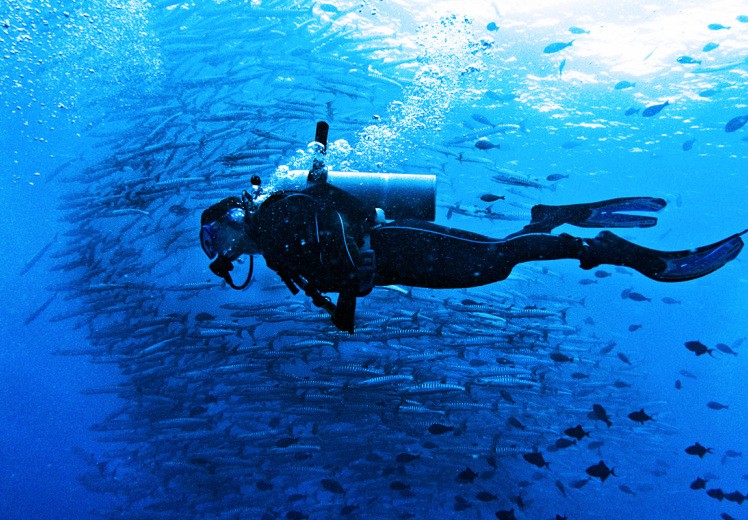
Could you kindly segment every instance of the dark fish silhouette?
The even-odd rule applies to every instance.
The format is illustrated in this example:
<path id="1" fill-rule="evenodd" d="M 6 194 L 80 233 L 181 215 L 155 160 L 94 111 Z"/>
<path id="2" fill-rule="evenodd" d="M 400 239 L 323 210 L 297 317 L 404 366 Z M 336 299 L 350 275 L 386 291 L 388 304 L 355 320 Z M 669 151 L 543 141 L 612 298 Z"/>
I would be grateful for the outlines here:
<path id="1" fill-rule="evenodd" d="M 589 279 L 580 279 L 578 283 L 582 285 L 598 284 L 597 280 Z"/>
<path id="2" fill-rule="evenodd" d="M 680 304 L 681 302 L 682 301 L 669 297 L 664 297 L 660 300 L 664 303 L 667 304 Z"/>
<path id="3" fill-rule="evenodd" d="M 739 354 L 736 352 L 731 348 L 727 345 L 722 343 L 719 343 L 715 345 L 716 349 L 724 353 L 736 356 Z"/>
<path id="4" fill-rule="evenodd" d="M 392 481 L 389 486 L 391 490 L 398 491 L 407 491 L 410 489 L 410 485 L 401 481 Z"/>
<path id="5" fill-rule="evenodd" d="M 746 496 L 740 492 L 738 491 L 732 491 L 734 492 L 726 493 L 724 494 L 724 498 L 729 501 L 737 503 L 741 505 L 746 498 Z"/>
<path id="6" fill-rule="evenodd" d="M 619 484 L 619 489 L 626 494 L 635 495 L 637 494 L 627 486 L 625 484 L 621 484 L 620 486 Z"/>
<path id="7" fill-rule="evenodd" d="M 479 149 L 482 150 L 488 150 L 494 148 L 500 148 L 500 144 L 494 144 L 490 142 L 487 138 L 480 138 L 475 144 L 474 146 Z"/>
<path id="8" fill-rule="evenodd" d="M 635 87 L 636 83 L 623 80 L 615 84 L 613 88 L 616 90 L 622 90 L 631 88 Z"/>
<path id="9" fill-rule="evenodd" d="M 599 420 L 605 423 L 609 427 L 613 426 L 611 422 L 605 409 L 601 405 L 597 404 L 593 404 L 593 409 L 591 418 Z"/>
<path id="10" fill-rule="evenodd" d="M 572 45 L 573 41 L 572 39 L 569 43 L 561 42 L 557 42 L 547 45 L 543 50 L 544 53 L 549 54 L 558 52 Z"/>
<path id="11" fill-rule="evenodd" d="M 569 178 L 569 175 L 557 174 L 551 174 L 546 177 L 546 180 L 553 182 L 568 178 Z"/>
<path id="12" fill-rule="evenodd" d="M 729 406 L 713 401 L 711 401 L 707 403 L 707 407 L 714 410 L 718 410 L 729 409 Z"/>
<path id="13" fill-rule="evenodd" d="M 706 89 L 700 92 L 697 94 L 701 97 L 708 98 L 712 97 L 718 93 L 719 93 L 719 89 Z"/>
<path id="14" fill-rule="evenodd" d="M 517 418 L 512 416 L 507 420 L 508 424 L 520 430 L 526 430 L 526 428 Z"/>
<path id="15" fill-rule="evenodd" d="M 497 500 L 498 496 L 485 491 L 481 491 L 476 494 L 477 501 L 478 500 L 484 502 L 488 502 Z"/>
<path id="16" fill-rule="evenodd" d="M 647 421 L 653 420 L 653 418 L 649 415 L 642 409 L 639 410 L 641 411 L 637 411 L 629 413 L 628 416 L 632 421 L 637 422 L 643 425 Z"/>
<path id="17" fill-rule="evenodd" d="M 478 477 L 478 474 L 472 471 L 468 466 L 467 468 L 458 474 L 456 480 L 459 483 L 468 483 L 472 484 L 476 477 Z"/>
<path id="18" fill-rule="evenodd" d="M 635 107 L 629 107 L 624 113 L 625 116 L 630 116 L 638 113 L 640 109 Z"/>
<path id="19" fill-rule="evenodd" d="M 419 455 L 415 455 L 408 453 L 404 452 L 399 454 L 398 454 L 395 460 L 399 463 L 408 463 L 421 457 Z"/>
<path id="20" fill-rule="evenodd" d="M 641 115 L 644 117 L 651 117 L 657 114 L 664 108 L 670 104 L 668 100 L 666 102 L 659 104 L 651 105 L 645 108 Z"/>
<path id="21" fill-rule="evenodd" d="M 633 332 L 641 328 L 643 326 L 640 324 L 631 324 L 633 325 L 629 325 L 628 330 L 631 332 Z"/>
<path id="22" fill-rule="evenodd" d="M 485 202 L 494 202 L 498 200 L 505 200 L 505 196 L 500 196 L 488 193 L 480 196 L 480 200 L 484 201 Z"/>
<path id="23" fill-rule="evenodd" d="M 560 438 L 555 441 L 553 446 L 558 449 L 564 449 L 576 444 L 576 441 L 573 441 L 569 439 L 564 438 Z"/>
<path id="24" fill-rule="evenodd" d="M 693 379 L 697 379 L 696 375 L 684 369 L 682 369 L 678 372 L 685 377 L 691 378 Z"/>
<path id="25" fill-rule="evenodd" d="M 614 473 L 614 469 L 610 469 L 602 460 L 597 464 L 590 466 L 586 469 L 586 473 L 592 477 L 598 478 L 603 482 L 610 476 L 618 476 Z"/>
<path id="26" fill-rule="evenodd" d="M 630 388 L 632 385 L 624 381 L 620 380 L 616 380 L 613 384 L 614 387 L 617 388 Z"/>
<path id="27" fill-rule="evenodd" d="M 321 483 L 324 489 L 332 493 L 337 494 L 344 494 L 345 491 L 341 484 L 335 480 L 331 479 L 321 479 Z"/>
<path id="28" fill-rule="evenodd" d="M 620 352 L 618 352 L 617 355 L 618 358 L 623 362 L 629 365 L 632 365 L 631 361 L 629 359 L 624 353 Z"/>
<path id="29" fill-rule="evenodd" d="M 690 485 L 690 489 L 695 490 L 705 489 L 706 487 L 707 480 L 697 477 Z"/>
<path id="30" fill-rule="evenodd" d="M 429 426 L 428 431 L 432 434 L 436 435 L 440 435 L 454 430 L 454 427 L 444 425 L 439 423 L 435 423 Z"/>
<path id="31" fill-rule="evenodd" d="M 456 512 L 460 512 L 468 509 L 473 506 L 466 499 L 459 495 L 455 496 L 455 504 L 453 508 Z"/>
<path id="32" fill-rule="evenodd" d="M 612 276 L 612 273 L 609 272 L 604 270 L 597 270 L 594 272 L 594 276 L 598 278 L 606 278 Z"/>
<path id="33" fill-rule="evenodd" d="M 674 385 L 677 390 L 680 390 L 682 387 L 682 383 L 679 379 L 677 380 L 676 380 Z"/>
<path id="34" fill-rule="evenodd" d="M 621 299 L 629 299 L 634 301 L 641 302 L 646 301 L 651 302 L 651 298 L 648 298 L 641 294 L 636 292 L 634 292 L 630 289 L 625 289 L 621 294 Z"/>
<path id="35" fill-rule="evenodd" d="M 567 356 L 561 353 L 556 352 L 551 354 L 550 353 L 550 357 L 553 361 L 558 362 L 573 362 L 573 358 Z"/>
<path id="36" fill-rule="evenodd" d="M 704 354 L 708 354 L 713 357 L 712 353 L 714 349 L 709 349 L 702 343 L 698 341 L 688 341 L 684 343 L 688 350 L 695 353 L 696 356 L 700 356 Z"/>
<path id="37" fill-rule="evenodd" d="M 712 448 L 707 448 L 703 446 L 696 442 L 695 444 L 686 448 L 685 451 L 688 454 L 697 456 L 702 459 L 704 455 L 708 453 L 710 454 L 713 453 Z"/>
<path id="38" fill-rule="evenodd" d="M 748 115 L 744 115 L 742 116 L 738 116 L 732 119 L 726 123 L 725 128 L 725 132 L 733 132 L 743 127 L 748 121 Z"/>
<path id="39" fill-rule="evenodd" d="M 576 427 L 564 429 L 564 434 L 568 436 L 572 437 L 580 441 L 586 436 L 590 436 L 589 432 L 586 432 L 581 425 L 574 426 Z"/>
<path id="40" fill-rule="evenodd" d="M 531 452 L 529 453 L 524 453 L 523 456 L 524 460 L 538 467 L 538 468 L 549 467 L 549 463 L 544 460 L 542 453 L 538 452 Z"/>
<path id="41" fill-rule="evenodd" d="M 721 489 L 717 488 L 707 490 L 707 495 L 720 501 L 724 499 L 725 495 L 723 491 Z"/>
<path id="42" fill-rule="evenodd" d="M 695 138 L 693 138 L 686 141 L 682 144 L 682 150 L 684 151 L 688 151 L 692 149 L 695 142 Z"/>
<path id="43" fill-rule="evenodd" d="M 509 509 L 511 510 L 501 510 L 496 512 L 495 515 L 498 520 L 517 520 L 516 517 L 514 513 L 514 509 Z"/>
<path id="44" fill-rule="evenodd" d="M 721 24 L 717 23 L 713 23 L 708 25 L 708 29 L 716 31 L 717 30 L 726 30 L 730 29 L 730 26 L 725 26 Z"/>
<path id="45" fill-rule="evenodd" d="M 568 484 L 574 489 L 580 489 L 586 485 L 590 480 L 590 478 L 584 478 L 586 479 L 575 480 Z"/>

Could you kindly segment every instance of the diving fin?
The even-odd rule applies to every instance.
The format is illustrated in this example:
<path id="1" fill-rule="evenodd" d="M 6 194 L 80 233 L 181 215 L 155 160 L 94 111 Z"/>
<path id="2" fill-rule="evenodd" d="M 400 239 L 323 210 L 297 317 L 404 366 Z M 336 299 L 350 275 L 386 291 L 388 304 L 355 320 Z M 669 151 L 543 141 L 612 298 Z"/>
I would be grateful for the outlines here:
<path id="1" fill-rule="evenodd" d="M 603 231 L 592 239 L 583 239 L 587 247 L 580 259 L 580 266 L 584 269 L 590 269 L 602 264 L 608 264 L 629 267 L 654 280 L 665 282 L 681 282 L 702 277 L 720 268 L 738 256 L 744 244 L 740 237 L 748 231 L 748 229 L 713 244 L 689 250 L 667 252 L 647 248 L 632 243 L 608 231 Z"/>
<path id="2" fill-rule="evenodd" d="M 553 206 L 539 204 L 532 207 L 531 212 L 532 218 L 530 224 L 524 227 L 521 233 L 548 233 L 558 226 L 565 224 L 588 228 L 641 228 L 655 226 L 658 218 L 651 216 L 632 215 L 618 212 L 658 212 L 666 206 L 666 201 L 660 198 L 644 197 L 627 197 L 606 200 L 593 203 Z"/>

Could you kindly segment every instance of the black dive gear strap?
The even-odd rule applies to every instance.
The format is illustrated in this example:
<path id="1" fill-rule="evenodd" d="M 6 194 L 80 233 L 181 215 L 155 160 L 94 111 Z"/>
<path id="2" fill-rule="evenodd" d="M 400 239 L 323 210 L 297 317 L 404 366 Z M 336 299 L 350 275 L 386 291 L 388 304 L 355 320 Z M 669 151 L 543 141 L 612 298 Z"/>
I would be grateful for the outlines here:
<path id="1" fill-rule="evenodd" d="M 234 268 L 232 261 L 220 254 L 209 266 L 212 272 L 223 279 L 230 287 L 236 290 L 241 290 L 247 287 L 251 279 L 253 272 L 253 255 L 249 255 L 250 261 L 250 265 L 247 277 L 244 283 L 240 285 L 235 285 L 231 276 L 230 273 Z"/>

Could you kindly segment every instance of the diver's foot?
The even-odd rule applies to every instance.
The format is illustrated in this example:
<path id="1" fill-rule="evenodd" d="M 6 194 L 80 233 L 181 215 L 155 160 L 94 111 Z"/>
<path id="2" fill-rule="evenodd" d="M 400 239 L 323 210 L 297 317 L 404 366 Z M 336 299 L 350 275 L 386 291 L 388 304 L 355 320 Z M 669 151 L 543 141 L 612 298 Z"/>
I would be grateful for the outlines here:
<path id="1" fill-rule="evenodd" d="M 589 228 L 618 228 L 651 227 L 657 224 L 657 217 L 650 216 L 634 215 L 620 212 L 658 212 L 666 206 L 666 201 L 660 198 L 644 197 L 626 197 L 590 203 L 557 206 L 537 205 L 531 209 L 531 223 L 525 227 L 524 232 L 547 233 L 556 227 L 565 224 Z"/>
<path id="2" fill-rule="evenodd" d="M 713 244 L 690 250 L 666 252 L 647 248 L 634 244 L 608 231 L 604 231 L 592 239 L 584 239 L 585 248 L 580 259 L 580 268 L 590 269 L 602 264 L 608 264 L 629 267 L 654 280 L 666 282 L 676 282 L 690 280 L 704 276 L 718 269 L 736 257 L 744 245 L 741 237 L 748 229 Z"/>

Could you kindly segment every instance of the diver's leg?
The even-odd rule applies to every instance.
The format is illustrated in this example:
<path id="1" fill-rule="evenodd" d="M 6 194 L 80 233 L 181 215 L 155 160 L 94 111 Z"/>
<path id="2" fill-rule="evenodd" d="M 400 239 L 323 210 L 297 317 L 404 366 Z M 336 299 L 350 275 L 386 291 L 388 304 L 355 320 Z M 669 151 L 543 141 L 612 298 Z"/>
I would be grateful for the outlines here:
<path id="1" fill-rule="evenodd" d="M 505 279 L 516 264 L 536 260 L 549 260 L 565 258 L 580 258 L 585 248 L 583 240 L 566 234 L 558 235 L 539 234 L 525 235 L 508 240 L 497 240 L 473 233 L 420 221 L 402 221 L 372 229 L 371 246 L 376 255 L 376 285 L 400 284 L 428 288 L 460 288 L 484 285 Z"/>
<path id="2" fill-rule="evenodd" d="M 690 280 L 704 276 L 718 269 L 736 257 L 744 246 L 741 237 L 748 229 L 713 244 L 689 250 L 667 252 L 655 250 L 636 245 L 621 238 L 609 231 L 604 231 L 592 239 L 584 239 L 586 247 L 580 259 L 580 266 L 584 269 L 590 269 L 602 264 L 609 264 L 629 267 L 654 280 L 666 282 L 676 282 Z"/>
<path id="3" fill-rule="evenodd" d="M 595 228 L 618 228 L 651 227 L 657 224 L 657 217 L 650 216 L 634 215 L 620 212 L 658 212 L 666 206 L 666 201 L 660 198 L 644 197 L 625 197 L 590 203 L 554 206 L 538 204 L 532 207 L 531 212 L 532 218 L 530 223 L 513 236 L 530 233 L 549 233 L 555 228 L 564 224 L 570 224 L 578 227 Z"/>

